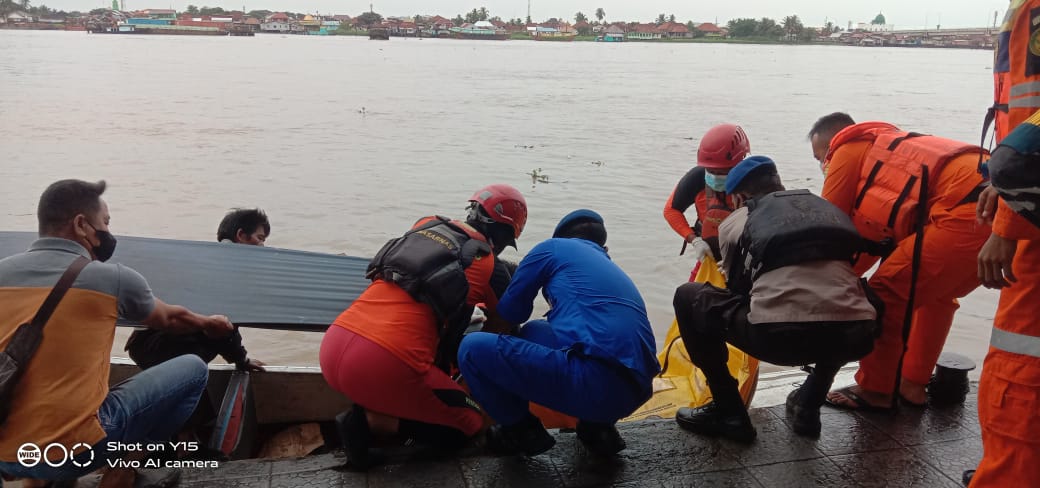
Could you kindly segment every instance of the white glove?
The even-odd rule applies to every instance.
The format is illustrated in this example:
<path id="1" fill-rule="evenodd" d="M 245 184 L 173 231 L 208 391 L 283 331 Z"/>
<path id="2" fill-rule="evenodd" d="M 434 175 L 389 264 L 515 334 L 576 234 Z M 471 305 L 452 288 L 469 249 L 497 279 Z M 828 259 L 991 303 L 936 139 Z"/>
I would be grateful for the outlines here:
<path id="1" fill-rule="evenodd" d="M 695 237 L 690 244 L 691 252 L 695 260 L 700 261 L 711 252 L 711 248 L 703 239 L 699 237 Z"/>
<path id="2" fill-rule="evenodd" d="M 479 307 L 474 307 L 473 313 L 471 317 L 470 326 L 474 325 L 483 324 L 487 320 L 486 316 L 483 312 Z"/>

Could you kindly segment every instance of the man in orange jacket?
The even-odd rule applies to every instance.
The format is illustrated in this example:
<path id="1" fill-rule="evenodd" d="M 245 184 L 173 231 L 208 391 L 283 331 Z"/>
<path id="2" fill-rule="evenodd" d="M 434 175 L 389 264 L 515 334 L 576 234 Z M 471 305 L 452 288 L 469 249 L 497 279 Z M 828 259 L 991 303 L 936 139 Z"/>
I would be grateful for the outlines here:
<path id="1" fill-rule="evenodd" d="M 981 148 L 942 138 L 909 133 L 881 121 L 856 124 L 847 114 L 835 113 L 820 118 L 809 132 L 814 154 L 826 173 L 822 196 L 850 215 L 863 237 L 872 240 L 893 239 L 898 245 L 872 276 L 869 283 L 886 305 L 882 333 L 872 353 L 861 359 L 855 385 L 829 393 L 828 401 L 836 406 L 854 409 L 882 409 L 891 407 L 896 386 L 904 402 L 921 406 L 928 400 L 925 389 L 949 331 L 958 300 L 980 285 L 975 270 L 962 264 L 973 262 L 990 229 L 975 222 L 974 209 L 983 180 L 977 170 Z M 900 372 L 899 365 L 904 346 L 903 329 L 913 295 L 913 322 Z M 873 266 L 875 260 L 861 259 L 855 269 L 861 273 Z M 916 274 L 916 291 L 910 291 Z"/>
<path id="2" fill-rule="evenodd" d="M 983 194 L 978 206 L 979 221 L 993 219 L 993 233 L 978 256 L 978 274 L 984 286 L 1002 289 L 989 350 L 983 365 L 978 400 L 984 455 L 972 479 L 970 470 L 964 478 L 973 487 L 1040 486 L 1040 327 L 1040 216 L 1040 109 L 1040 84 L 1040 54 L 1030 49 L 1040 17 L 1040 0 L 1013 0 L 1006 16 L 998 42 L 995 67 L 996 95 L 994 109 L 998 147 L 987 165 L 993 186 Z"/>

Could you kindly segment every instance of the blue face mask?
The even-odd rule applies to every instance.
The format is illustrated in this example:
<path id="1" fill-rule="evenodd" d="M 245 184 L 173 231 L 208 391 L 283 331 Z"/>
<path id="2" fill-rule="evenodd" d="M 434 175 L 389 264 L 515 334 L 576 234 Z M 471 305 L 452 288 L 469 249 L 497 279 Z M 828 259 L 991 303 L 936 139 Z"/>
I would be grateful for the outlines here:
<path id="1" fill-rule="evenodd" d="M 708 187 L 717 192 L 724 192 L 726 183 L 727 175 L 715 175 L 709 172 L 705 172 L 705 183 Z"/>

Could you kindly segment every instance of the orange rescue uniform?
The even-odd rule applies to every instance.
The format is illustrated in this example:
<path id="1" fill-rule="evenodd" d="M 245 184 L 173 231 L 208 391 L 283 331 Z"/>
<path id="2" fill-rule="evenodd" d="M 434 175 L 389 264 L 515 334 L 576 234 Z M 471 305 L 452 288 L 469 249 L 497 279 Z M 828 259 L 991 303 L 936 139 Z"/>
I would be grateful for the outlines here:
<path id="1" fill-rule="evenodd" d="M 918 384 L 927 384 L 951 327 L 954 313 L 959 306 L 957 299 L 966 295 L 980 285 L 974 262 L 990 231 L 989 227 L 977 224 L 970 196 L 983 181 L 977 170 L 979 155 L 977 151 L 953 156 L 935 173 L 930 174 L 929 194 L 913 321 L 901 374 L 902 378 Z M 890 235 L 898 244 L 895 250 L 880 266 L 870 279 L 870 284 L 886 305 L 882 334 L 871 353 L 861 360 L 855 380 L 864 390 L 888 394 L 896 383 L 897 367 L 903 347 L 902 329 L 910 290 L 915 233 L 895 232 Z M 867 133 L 899 130 L 888 124 L 873 121 L 846 128 L 834 137 L 825 165 L 826 175 L 822 196 L 850 215 L 859 229 L 867 238 L 880 239 L 857 216 L 857 199 L 875 161 L 870 156 L 874 141 Z M 857 272 L 869 269 L 877 260 L 857 262 Z"/>
<path id="2" fill-rule="evenodd" d="M 1001 200 L 994 219 L 993 232 L 1000 237 L 1017 241 L 1017 248 L 1011 269 L 1017 281 L 1001 291 L 990 348 L 984 363 L 979 387 L 978 406 L 984 453 L 970 486 L 974 488 L 987 487 L 1040 486 L 1040 318 L 1040 228 L 1017 214 Z M 995 69 L 996 105 L 1008 104 L 1007 114 L 997 113 L 997 142 L 1001 141 L 1020 124 L 1040 125 L 1040 77 L 1040 40 L 1040 5 L 1040 0 L 1013 0 L 1007 13 L 998 42 Z M 1032 170 L 1040 173 L 1040 166 Z"/>
<path id="3" fill-rule="evenodd" d="M 663 211 L 663 216 L 673 230 L 685 239 L 692 235 L 702 238 L 709 246 L 716 261 L 720 259 L 718 236 L 718 228 L 721 223 L 734 209 L 732 198 L 723 192 L 715 191 L 705 185 L 705 168 L 696 166 L 683 176 L 669 197 Z M 691 206 L 695 207 L 697 214 L 696 224 L 692 227 L 684 214 Z M 689 281 L 694 282 L 702 263 L 698 262 L 691 273 Z"/>
<path id="4" fill-rule="evenodd" d="M 403 289 L 395 284 L 376 279 L 331 325 L 345 328 L 383 347 L 414 370 L 423 374 L 433 366 L 437 348 L 439 344 L 441 327 L 431 306 L 417 301 Z M 483 304 L 488 309 L 493 311 L 497 305 L 498 297 L 491 287 L 491 278 L 494 271 L 494 255 L 477 256 L 465 272 L 469 286 L 466 305 Z M 424 218 L 417 222 L 413 228 L 421 226 L 432 219 Z"/>

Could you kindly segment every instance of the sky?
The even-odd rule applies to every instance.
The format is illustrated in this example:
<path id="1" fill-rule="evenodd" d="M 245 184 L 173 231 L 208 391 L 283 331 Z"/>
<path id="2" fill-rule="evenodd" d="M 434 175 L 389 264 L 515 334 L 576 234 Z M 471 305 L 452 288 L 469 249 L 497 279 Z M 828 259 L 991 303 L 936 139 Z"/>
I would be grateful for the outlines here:
<path id="1" fill-rule="evenodd" d="M 879 11 L 897 28 L 934 27 L 941 22 L 942 27 L 982 27 L 992 25 L 995 11 L 1002 17 L 1009 0 L 746 0 L 709 2 L 684 0 L 530 0 L 531 16 L 535 21 L 555 17 L 573 20 L 575 12 L 582 11 L 591 19 L 597 8 L 603 8 L 607 19 L 650 22 L 660 13 L 673 14 L 681 21 L 726 23 L 729 19 L 745 17 L 770 17 L 778 20 L 788 15 L 798 15 L 806 26 L 822 26 L 827 19 L 841 26 L 871 21 Z M 356 15 L 367 10 L 371 1 L 375 11 L 385 16 L 440 15 L 450 17 L 483 6 L 493 15 L 506 19 L 526 16 L 529 0 L 126 0 L 126 9 L 167 8 L 182 10 L 189 4 L 239 10 L 287 10 L 297 12 Z M 45 4 L 49 7 L 68 11 L 77 10 L 84 11 L 112 4 L 109 0 L 32 0 L 33 5 Z"/>

